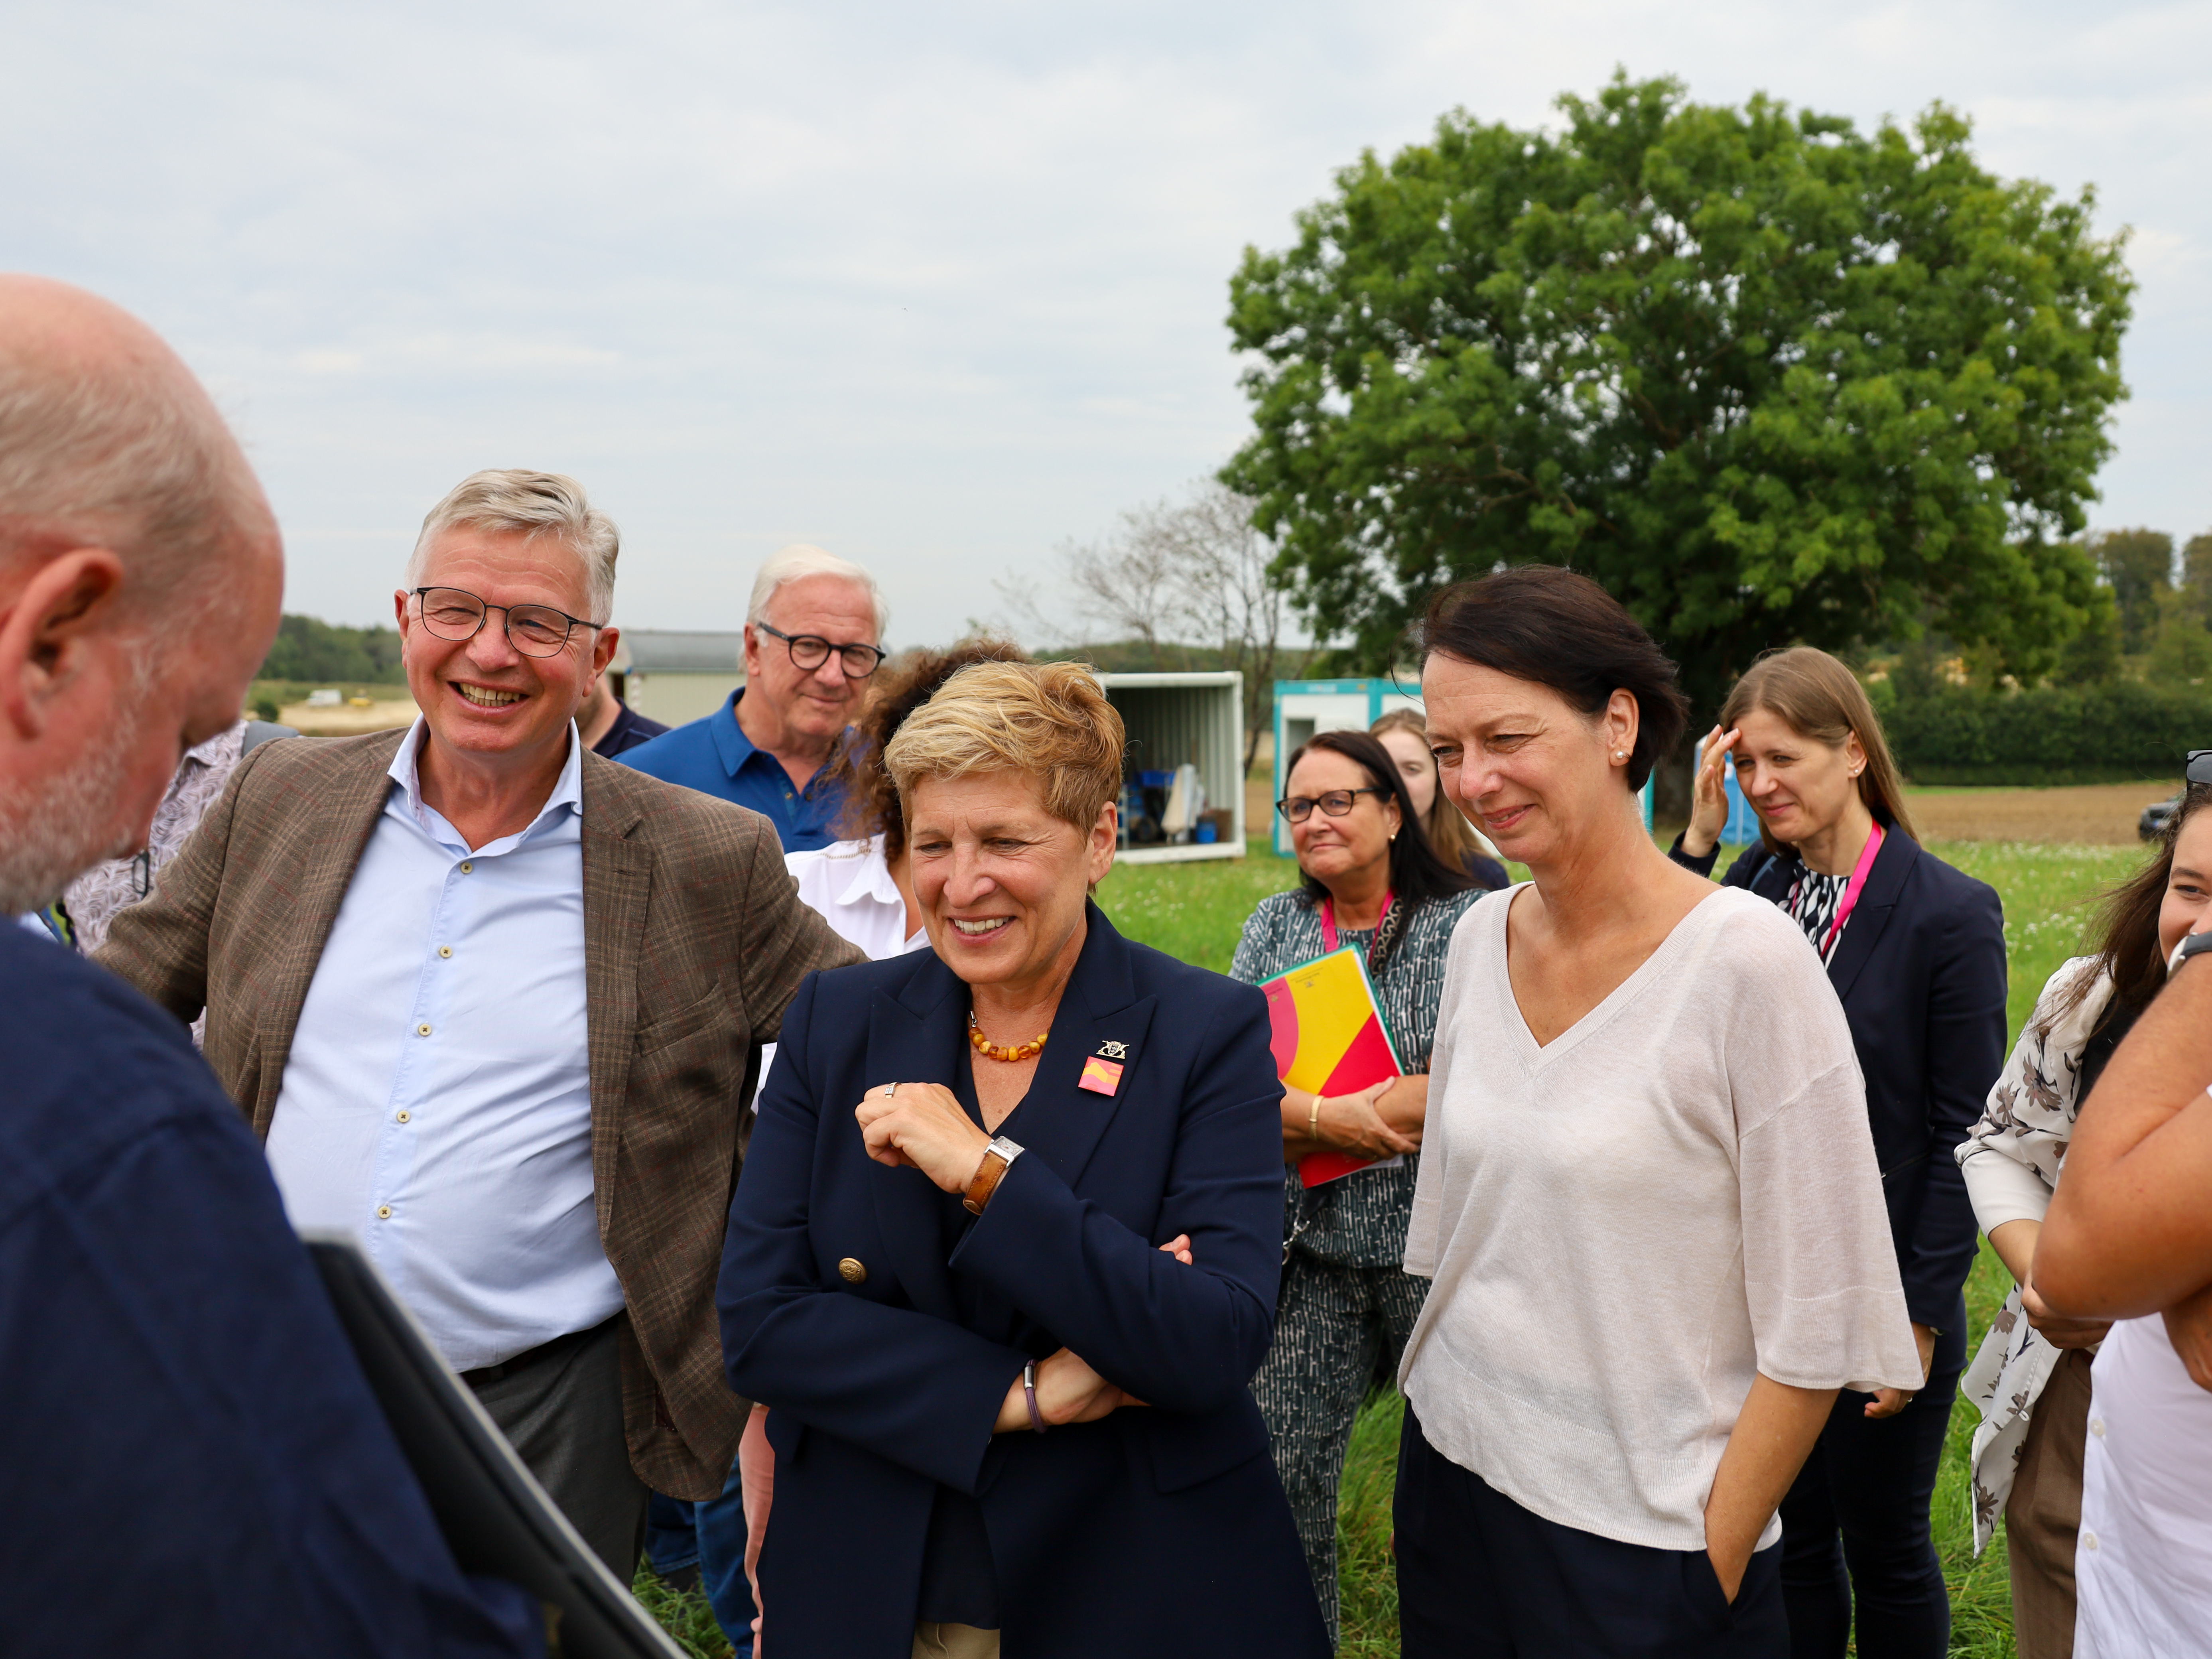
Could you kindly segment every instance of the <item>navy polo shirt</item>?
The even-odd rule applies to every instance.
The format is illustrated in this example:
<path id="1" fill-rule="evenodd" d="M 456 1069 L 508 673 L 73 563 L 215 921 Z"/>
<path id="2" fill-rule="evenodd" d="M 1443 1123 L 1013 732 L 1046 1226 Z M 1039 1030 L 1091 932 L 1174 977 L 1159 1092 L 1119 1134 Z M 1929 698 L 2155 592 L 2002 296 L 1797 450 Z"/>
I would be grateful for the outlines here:
<path id="1" fill-rule="evenodd" d="M 735 709 L 744 691 L 741 687 L 720 710 L 618 755 L 618 762 L 665 781 L 713 795 L 760 813 L 775 824 L 786 853 L 817 849 L 839 839 L 835 827 L 845 805 L 844 791 L 829 778 L 827 767 L 817 770 L 803 789 L 795 786 L 780 760 L 755 746 L 738 723 Z"/>

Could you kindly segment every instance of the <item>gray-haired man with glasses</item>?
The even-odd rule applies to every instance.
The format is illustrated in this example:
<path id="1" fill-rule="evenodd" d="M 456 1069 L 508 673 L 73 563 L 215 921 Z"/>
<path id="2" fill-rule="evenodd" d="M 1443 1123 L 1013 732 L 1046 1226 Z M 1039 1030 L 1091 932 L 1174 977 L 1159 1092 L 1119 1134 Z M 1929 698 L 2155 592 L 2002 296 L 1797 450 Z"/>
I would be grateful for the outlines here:
<path id="1" fill-rule="evenodd" d="M 622 763 L 670 782 L 712 794 L 761 812 L 775 824 L 786 852 L 815 849 L 832 843 L 845 801 L 827 775 L 834 750 L 865 702 L 866 682 L 884 657 L 884 604 L 873 580 L 863 568 L 812 546 L 794 545 L 781 550 L 763 565 L 754 584 L 744 635 L 746 683 L 721 709 L 621 755 Z"/>
<path id="2" fill-rule="evenodd" d="M 758 817 L 630 771 L 586 750 L 574 716 L 617 646 L 610 616 L 618 537 L 574 478 L 505 470 L 467 478 L 428 514 L 395 602 L 409 684 L 422 715 L 404 735 L 268 744 L 249 754 L 147 902 L 119 914 L 100 959 L 185 1020 L 207 1012 L 205 1058 L 258 1132 L 295 1224 L 353 1231 L 583 1536 L 626 1582 L 635 1565 L 651 1488 L 697 1498 L 720 1492 L 747 1412 L 724 1382 L 712 1295 L 755 1058 L 806 973 L 860 958 L 799 901 L 771 827 Z"/>

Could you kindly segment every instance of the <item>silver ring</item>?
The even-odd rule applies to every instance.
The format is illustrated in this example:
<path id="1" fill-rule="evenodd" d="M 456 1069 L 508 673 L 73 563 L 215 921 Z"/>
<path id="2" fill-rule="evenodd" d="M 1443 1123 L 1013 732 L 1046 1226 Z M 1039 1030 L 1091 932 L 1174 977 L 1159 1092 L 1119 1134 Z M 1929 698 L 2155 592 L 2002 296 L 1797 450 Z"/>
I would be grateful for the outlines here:
<path id="1" fill-rule="evenodd" d="M 895 1097 L 897 1087 L 900 1086 L 898 1082 L 894 1081 L 888 1085 L 886 1091 L 886 1097 L 888 1098 Z"/>

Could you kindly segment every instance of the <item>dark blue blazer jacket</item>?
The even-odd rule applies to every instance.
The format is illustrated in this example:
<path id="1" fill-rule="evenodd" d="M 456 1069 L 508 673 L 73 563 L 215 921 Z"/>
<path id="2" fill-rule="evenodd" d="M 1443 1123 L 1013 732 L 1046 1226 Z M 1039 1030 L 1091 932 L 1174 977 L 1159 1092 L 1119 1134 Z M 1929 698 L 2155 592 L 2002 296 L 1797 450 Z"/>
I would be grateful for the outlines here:
<path id="1" fill-rule="evenodd" d="M 1865 1085 L 1869 1115 L 1910 1318 L 1940 1330 L 1932 1370 L 1937 1377 L 1964 1364 L 1966 1321 L 1962 1291 L 1978 1249 L 1978 1226 L 1954 1151 L 1978 1121 L 2006 1054 L 2007 967 L 2001 902 L 1994 889 L 1941 861 L 1895 827 L 1886 826 L 1885 840 L 1827 969 L 1850 1025 Z M 1754 844 L 1731 866 L 1722 884 L 1744 887 L 1781 905 L 1788 901 L 1790 862 Z M 1678 850 L 1676 861 L 1708 874 L 1714 859 L 1696 860 Z"/>
<path id="2" fill-rule="evenodd" d="M 920 1171 L 869 1161 L 853 1111 L 868 1087 L 899 1079 L 955 1084 L 965 1045 L 968 989 L 933 953 L 917 953 L 810 978 L 788 1011 L 732 1209 L 718 1297 L 727 1372 L 738 1394 L 767 1404 L 778 1469 L 760 1568 L 765 1632 L 781 1650 L 820 1659 L 908 1659 L 928 1525 L 939 1484 L 978 1496 L 989 1534 L 1006 1656 L 1325 1656 L 1324 1630 L 1249 1382 L 1269 1346 L 1281 1255 L 1279 1092 L 1261 993 L 1124 940 L 1092 905 L 1085 941 L 1018 1123 L 1024 1150 L 948 1261 L 940 1239 L 942 1194 Z M 1025 1361 L 1064 1344 L 1150 1406 L 1046 1433 L 993 1434 L 1000 1402 Z M 1020 1346 L 988 1339 L 961 1323 L 953 1275 L 974 1275 L 1012 1304 L 1024 1321 Z M 1110 1042 L 1128 1055 L 1111 1097 L 1078 1088 L 1084 1062 Z M 1188 1233 L 1196 1265 L 1180 1264 L 1156 1246 Z M 858 1284 L 840 1275 L 848 1257 L 866 1269 Z"/>

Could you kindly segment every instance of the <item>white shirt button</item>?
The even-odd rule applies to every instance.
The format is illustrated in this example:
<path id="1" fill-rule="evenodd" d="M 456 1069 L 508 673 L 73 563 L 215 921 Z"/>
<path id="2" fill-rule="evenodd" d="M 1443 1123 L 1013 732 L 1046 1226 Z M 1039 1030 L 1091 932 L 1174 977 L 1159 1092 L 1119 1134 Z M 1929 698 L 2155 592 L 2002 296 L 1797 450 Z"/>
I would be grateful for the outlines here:
<path id="1" fill-rule="evenodd" d="M 2089 1421 L 2088 1426 L 2091 1433 L 2100 1438 L 2105 1437 L 2106 1427 L 2101 1419 L 2094 1419 Z"/>
<path id="2" fill-rule="evenodd" d="M 392 1212 L 390 1206 L 379 1206 L 376 1211 L 376 1214 L 379 1218 L 390 1218 Z"/>
<path id="3" fill-rule="evenodd" d="M 396 1121 L 400 1123 L 404 1124 L 410 1121 L 411 1115 L 408 1110 L 402 1109 L 396 1113 Z"/>
<path id="4" fill-rule="evenodd" d="M 453 953 L 451 946 L 442 945 L 439 949 L 438 953 L 441 958 L 450 958 Z"/>
<path id="5" fill-rule="evenodd" d="M 428 1023 L 419 1024 L 416 1029 L 418 1036 L 428 1037 L 432 1032 L 432 1027 Z"/>
<path id="6" fill-rule="evenodd" d="M 2096 1552 L 2100 1547 L 2098 1539 L 2094 1533 L 2085 1530 L 2080 1534 L 2080 1542 L 2083 1548 L 2093 1553 Z"/>
<path id="7" fill-rule="evenodd" d="M 464 861 L 459 866 L 460 872 L 465 874 L 472 872 L 473 866 L 472 861 Z"/>

